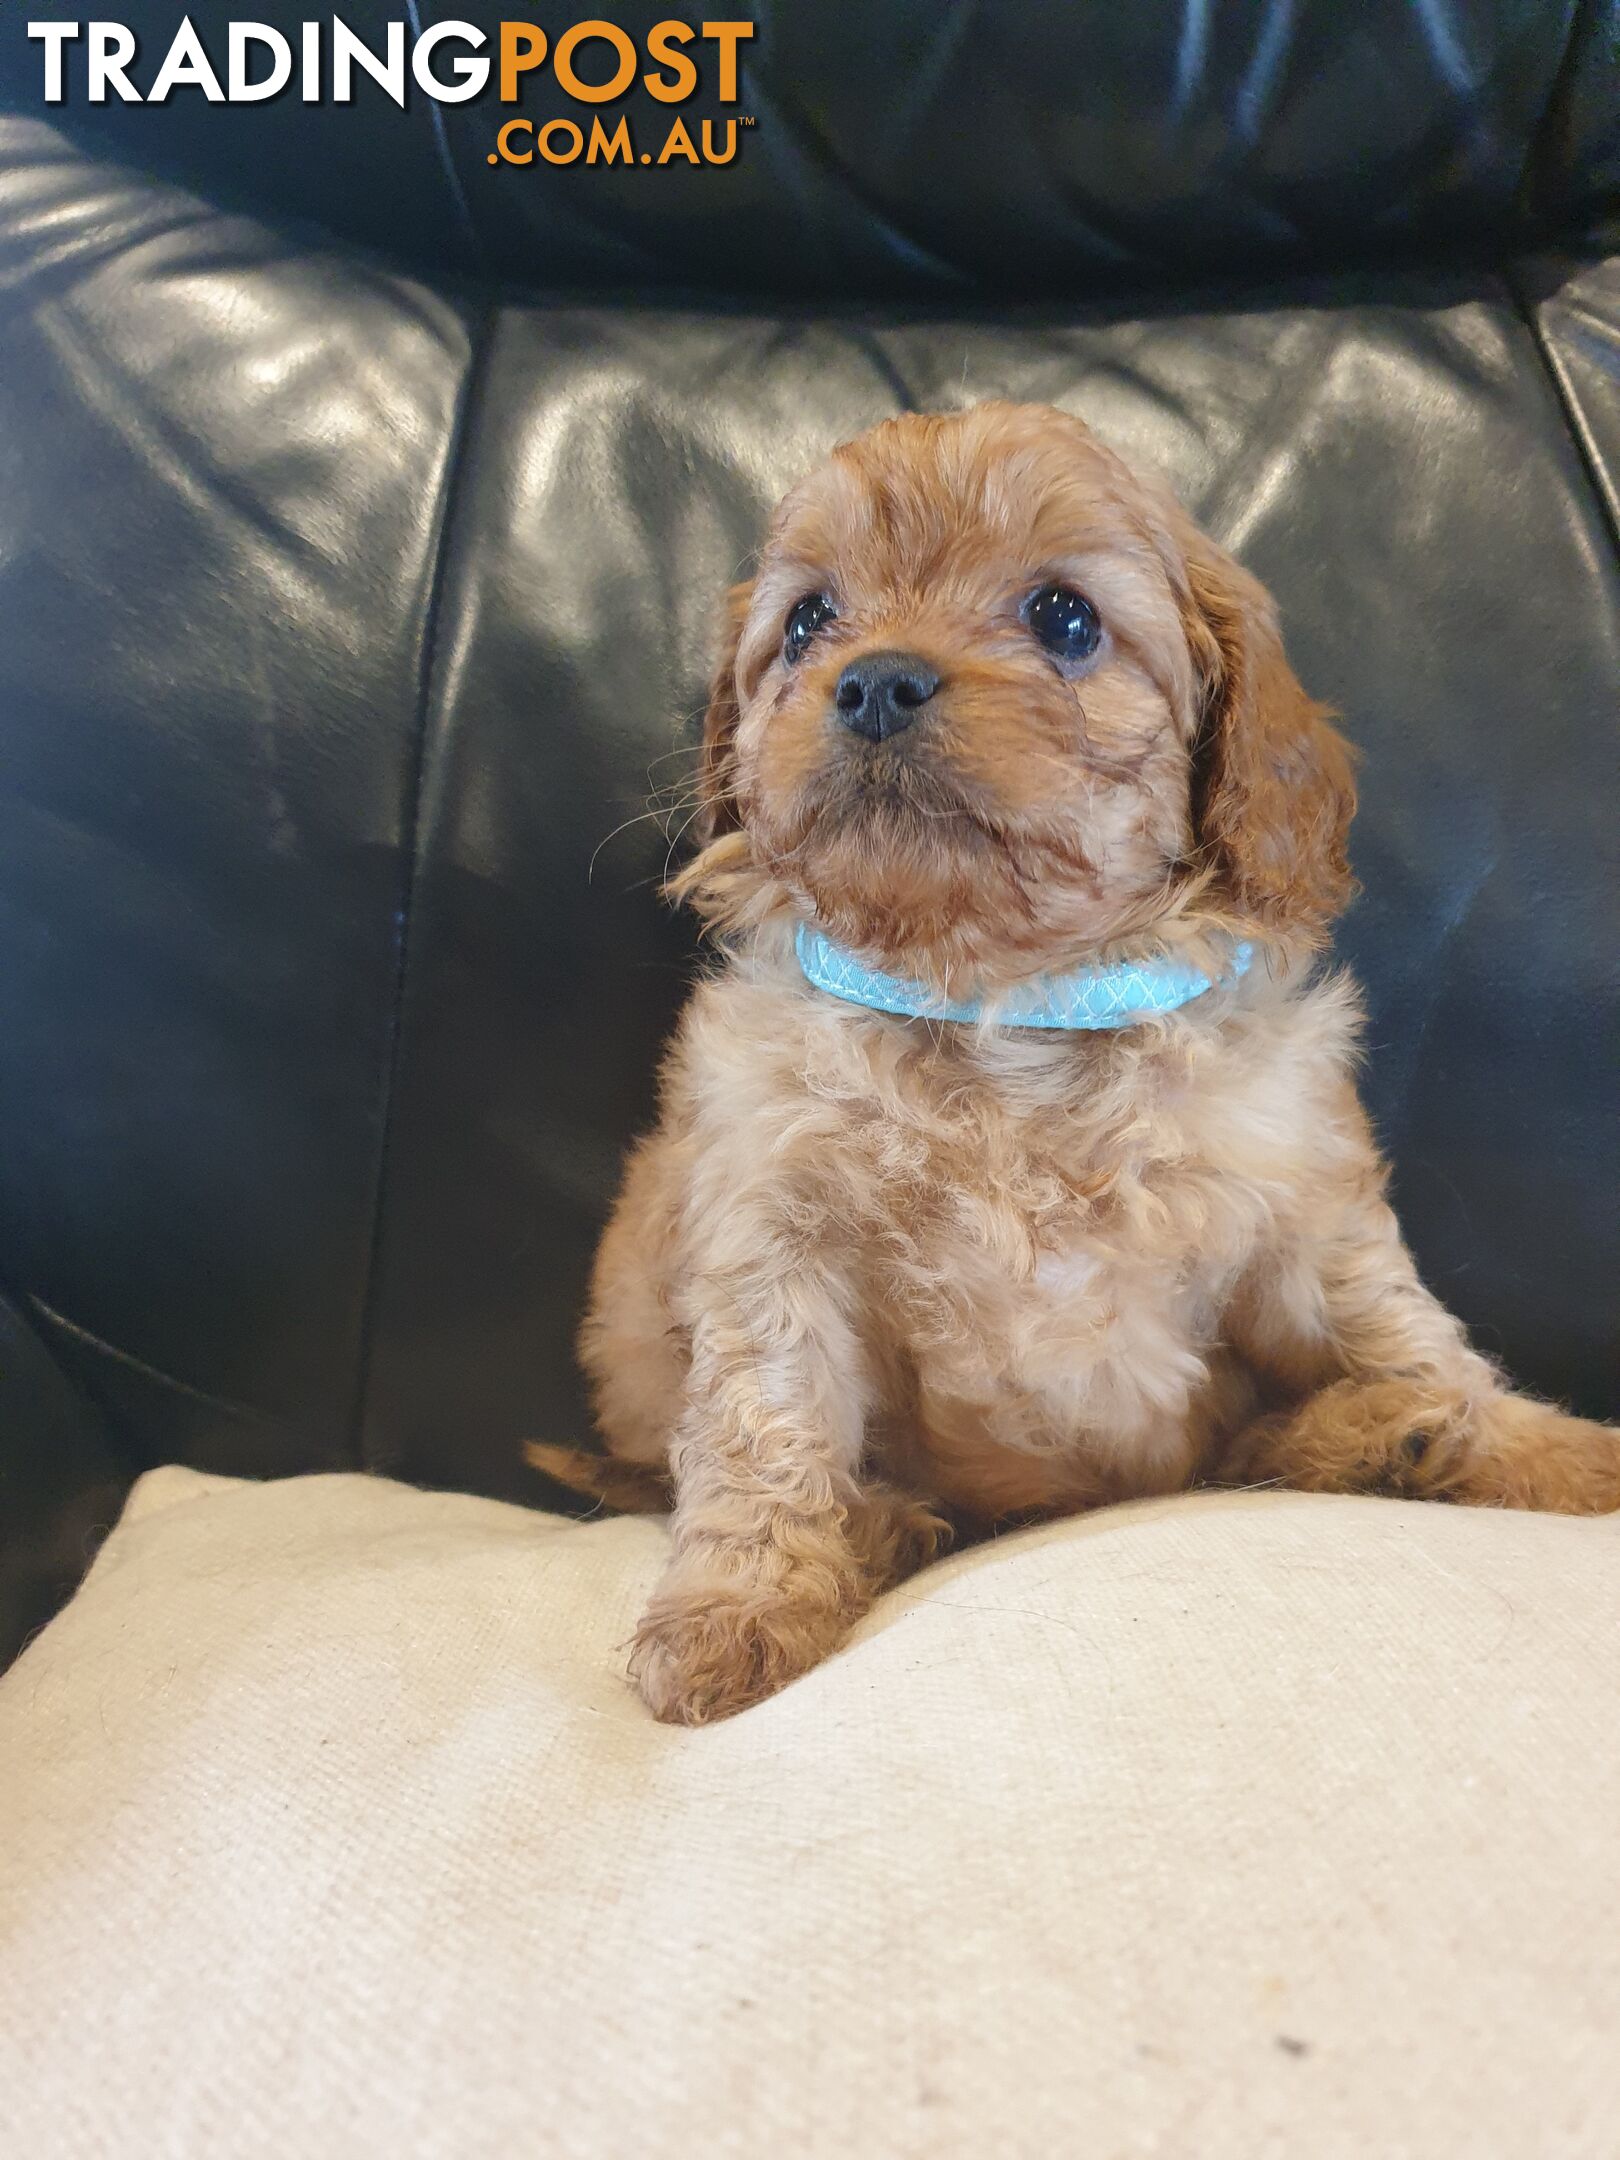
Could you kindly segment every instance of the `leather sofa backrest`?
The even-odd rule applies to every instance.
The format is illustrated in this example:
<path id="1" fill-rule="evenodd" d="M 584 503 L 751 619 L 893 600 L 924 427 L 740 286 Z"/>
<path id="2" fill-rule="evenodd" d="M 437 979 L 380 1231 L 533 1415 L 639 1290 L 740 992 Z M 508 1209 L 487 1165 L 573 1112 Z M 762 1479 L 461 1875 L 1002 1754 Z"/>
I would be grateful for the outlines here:
<path id="1" fill-rule="evenodd" d="M 666 104 L 645 90 L 647 33 L 671 15 L 665 0 L 631 0 L 607 13 L 636 47 L 634 87 L 600 105 L 569 98 L 547 60 L 516 79 L 522 103 L 500 106 L 497 83 L 468 103 L 438 102 L 411 86 L 402 110 L 362 71 L 349 104 L 303 101 L 298 83 L 266 103 L 214 104 L 194 85 L 159 103 L 86 102 L 82 39 L 66 52 L 65 99 L 48 117 L 97 147 L 265 215 L 301 217 L 388 251 L 409 268 L 553 289 L 701 289 L 776 298 L 1063 296 L 1409 259 L 1490 255 L 1588 231 L 1620 199 L 1620 0 L 1326 0 L 1218 5 L 1211 0 L 1010 0 L 929 8 L 906 0 L 773 0 L 688 18 L 748 23 L 735 101 L 723 100 L 719 42 L 695 38 L 700 87 L 689 103 Z M 581 123 L 581 159 L 568 165 L 492 163 L 499 128 L 511 116 Z M 45 54 L 16 7 L 0 23 L 0 103 L 39 114 Z M 140 43 L 129 80 L 150 91 L 185 10 L 173 0 L 125 0 L 118 14 Z M 342 19 L 377 53 L 415 11 L 380 0 L 351 0 Z M 676 119 L 724 155 L 729 120 L 744 120 L 730 163 L 693 168 L 679 150 L 659 163 Z M 511 8 L 468 0 L 423 14 L 425 30 L 453 20 L 483 31 L 490 56 Z M 612 131 L 627 117 L 630 163 L 588 160 L 592 117 Z M 251 13 L 293 38 L 311 11 L 285 0 L 261 0 Z M 578 49 L 578 78 L 605 82 L 617 60 L 602 39 Z M 196 12 L 209 55 L 224 74 L 227 24 Z M 590 9 L 535 9 L 552 44 Z M 447 79 L 470 48 L 452 36 L 435 65 Z"/>

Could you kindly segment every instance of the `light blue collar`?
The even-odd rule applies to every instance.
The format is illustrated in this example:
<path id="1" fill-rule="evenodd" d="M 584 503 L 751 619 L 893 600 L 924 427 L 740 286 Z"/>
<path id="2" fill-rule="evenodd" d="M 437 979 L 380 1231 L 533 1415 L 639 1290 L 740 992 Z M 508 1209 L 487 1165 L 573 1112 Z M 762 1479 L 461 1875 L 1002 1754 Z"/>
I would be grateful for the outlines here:
<path id="1" fill-rule="evenodd" d="M 1213 979 L 1189 967 L 1163 960 L 1081 969 L 1025 985 L 990 1007 L 994 1023 L 1010 1027 L 1058 1030 L 1101 1030 L 1122 1028 L 1142 1019 L 1173 1012 L 1211 989 Z M 937 996 L 915 982 L 872 970 L 809 924 L 798 925 L 795 949 L 804 975 L 812 985 L 841 1000 L 891 1015 L 974 1024 L 986 1016 L 983 1000 L 960 1002 Z M 1233 981 L 1248 971 L 1253 948 L 1245 942 L 1234 947 L 1230 967 L 1220 980 Z"/>

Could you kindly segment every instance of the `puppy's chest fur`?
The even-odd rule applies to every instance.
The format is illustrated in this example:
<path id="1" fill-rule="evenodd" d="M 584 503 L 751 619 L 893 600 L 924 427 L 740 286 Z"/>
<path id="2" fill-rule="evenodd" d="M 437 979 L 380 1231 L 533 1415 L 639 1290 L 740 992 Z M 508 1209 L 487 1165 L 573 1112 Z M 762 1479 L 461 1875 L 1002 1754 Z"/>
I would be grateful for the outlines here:
<path id="1" fill-rule="evenodd" d="M 1297 1196 L 1347 1060 L 1354 1002 L 1337 984 L 1118 1033 L 1048 1035 L 935 1031 L 842 1007 L 795 987 L 721 978 L 701 995 L 688 1036 L 694 1110 L 726 1168 L 698 1179 L 702 1211 L 732 1202 L 764 1238 L 780 1222 L 761 1267 L 834 1267 L 871 1365 L 879 1413 L 913 1428 L 936 1458 L 1003 1451 L 1022 1458 L 1081 1457 L 1104 1482 L 1118 1458 L 1131 1457 L 1126 1484 L 1186 1474 L 1185 1450 L 1211 1387 L 1224 1305 L 1256 1250 Z M 1006 1504 L 1045 1504 L 1051 1487 L 1008 1474 Z"/>

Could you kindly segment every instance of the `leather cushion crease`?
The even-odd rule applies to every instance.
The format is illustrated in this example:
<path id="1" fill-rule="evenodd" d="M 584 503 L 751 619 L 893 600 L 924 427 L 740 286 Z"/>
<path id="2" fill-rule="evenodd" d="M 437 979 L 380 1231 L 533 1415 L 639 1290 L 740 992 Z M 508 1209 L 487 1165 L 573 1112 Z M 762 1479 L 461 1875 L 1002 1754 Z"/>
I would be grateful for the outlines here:
<path id="1" fill-rule="evenodd" d="M 1517 266 L 1514 283 L 1567 411 L 1570 428 L 1587 462 L 1594 487 L 1603 502 L 1612 529 L 1620 534 L 1620 257 L 1592 260 L 1552 257 Z"/>
<path id="2" fill-rule="evenodd" d="M 695 174 L 490 169 L 484 107 L 139 106 L 38 112 L 38 55 L 1 24 L 0 407 L 0 1112 L 0 1266 L 30 1370 L 54 1378 L 0 1429 L 0 1490 L 29 1494 L 0 1535 L 1 1656 L 65 1586 L 131 1473 L 165 1459 L 248 1476 L 345 1466 L 550 1503 L 517 1444 L 584 1428 L 571 1345 L 591 1250 L 696 957 L 689 927 L 655 899 L 679 831 L 716 597 L 746 563 L 771 502 L 833 442 L 896 410 L 1001 395 L 1054 400 L 1167 473 L 1199 518 L 1276 590 L 1297 667 L 1366 753 L 1354 858 L 1366 890 L 1339 938 L 1370 1008 L 1366 1094 L 1395 1161 L 1397 1202 L 1427 1278 L 1522 1382 L 1600 1415 L 1620 1411 L 1620 952 L 1615 780 L 1620 767 L 1620 284 L 1603 244 L 1617 196 L 1613 7 L 1076 10 L 1062 39 L 1032 7 L 923 13 L 886 0 L 865 10 L 760 9 L 739 103 L 758 120 L 737 166 Z M 159 51 L 179 13 L 142 0 L 126 16 Z M 345 11 L 372 38 L 385 9 Z"/>

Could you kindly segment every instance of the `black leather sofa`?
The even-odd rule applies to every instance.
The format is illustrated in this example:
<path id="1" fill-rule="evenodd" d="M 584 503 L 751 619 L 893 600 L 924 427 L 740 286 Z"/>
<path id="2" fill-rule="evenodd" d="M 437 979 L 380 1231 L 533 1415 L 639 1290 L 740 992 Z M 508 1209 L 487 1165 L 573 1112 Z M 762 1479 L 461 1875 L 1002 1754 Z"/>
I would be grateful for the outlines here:
<path id="1" fill-rule="evenodd" d="M 892 410 L 1002 394 L 1060 401 L 1169 473 L 1202 519 L 1276 589 L 1305 681 L 1342 708 L 1366 758 L 1355 858 L 1366 889 L 1340 940 L 1371 1004 L 1368 1095 L 1397 1164 L 1398 1200 L 1426 1275 L 1523 1382 L 1603 1415 L 1620 1411 L 1620 563 L 1620 9 L 1574 0 L 922 7 L 909 0 L 756 7 L 735 107 L 708 66 L 689 114 L 753 120 L 729 166 L 495 167 L 489 101 L 211 104 L 195 89 L 154 105 L 42 99 L 41 51 L 14 10 L 0 27 L 0 1177 L 0 1657 L 71 1587 L 134 1473 L 168 1459 L 253 1475 L 353 1466 L 551 1503 L 517 1444 L 583 1422 L 569 1344 L 591 1245 L 693 957 L 689 932 L 654 896 L 678 823 L 640 817 L 700 706 L 711 610 L 780 488 L 833 440 Z M 182 10 L 131 5 L 148 82 Z M 649 135 L 670 117 L 639 89 L 613 106 Z M 380 46 L 387 12 L 365 0 L 345 20 Z M 616 11 L 638 38 L 663 9 Z M 524 109 L 568 110 L 549 82 Z"/>

